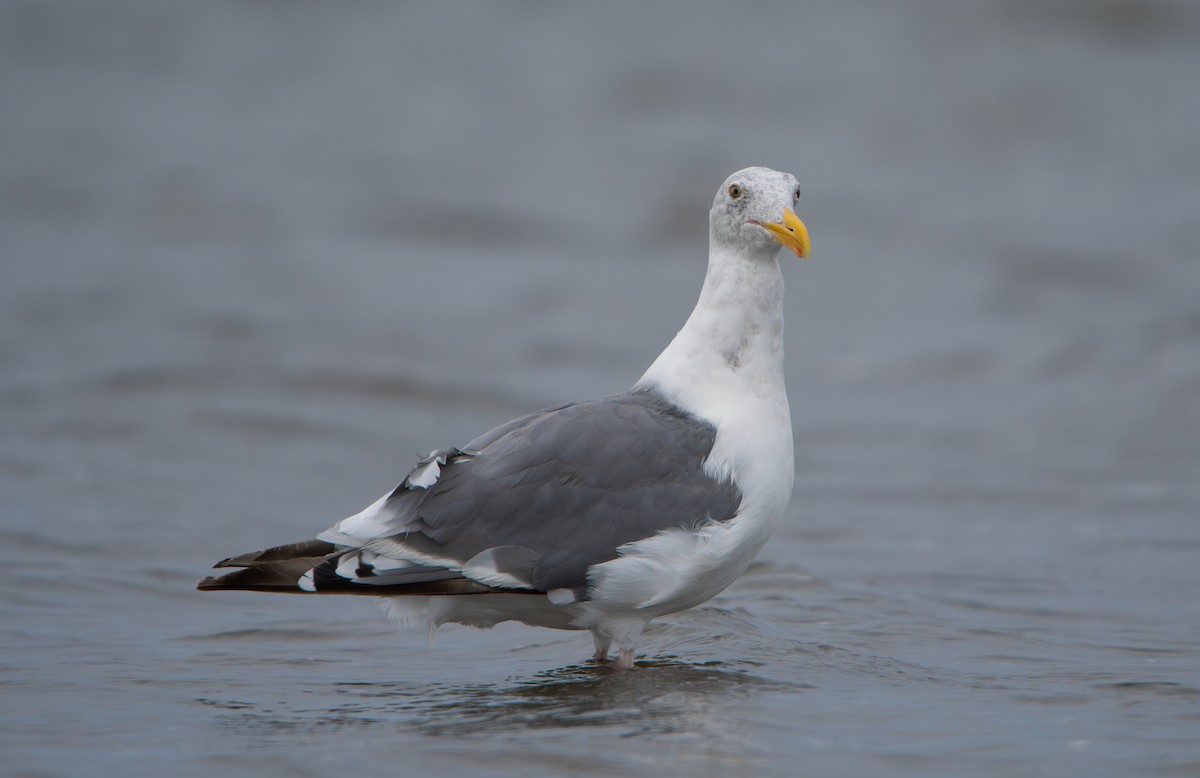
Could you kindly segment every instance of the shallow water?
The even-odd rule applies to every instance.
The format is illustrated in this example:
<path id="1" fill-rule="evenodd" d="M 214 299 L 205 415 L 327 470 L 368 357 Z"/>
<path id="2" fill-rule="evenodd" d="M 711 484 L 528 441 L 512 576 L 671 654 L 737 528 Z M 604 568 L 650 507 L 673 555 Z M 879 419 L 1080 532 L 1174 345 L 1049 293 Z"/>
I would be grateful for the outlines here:
<path id="1" fill-rule="evenodd" d="M 480 774 L 1153 775 L 1200 772 L 1200 218 L 1200 91 L 1200 16 L 1188 3 L 908 4 L 857 14 L 840 4 L 663 10 L 586 11 L 517 6 L 408 11 L 383 3 L 166 5 L 131 0 L 101 4 L 7 3 L 1 12 L 0 409 L 4 770 L 17 775 L 429 773 Z M 428 448 L 458 444 L 525 410 L 625 389 L 682 324 L 703 278 L 704 217 L 713 189 L 731 171 L 752 163 L 792 170 L 801 178 L 815 259 L 787 265 L 789 382 L 797 447 L 797 490 L 782 528 L 747 575 L 712 603 L 651 625 L 638 671 L 624 674 L 587 664 L 589 637 L 508 625 L 486 633 L 447 626 L 435 638 L 393 629 L 370 601 L 193 592 L 209 564 L 229 554 L 308 536 L 380 495 Z"/>

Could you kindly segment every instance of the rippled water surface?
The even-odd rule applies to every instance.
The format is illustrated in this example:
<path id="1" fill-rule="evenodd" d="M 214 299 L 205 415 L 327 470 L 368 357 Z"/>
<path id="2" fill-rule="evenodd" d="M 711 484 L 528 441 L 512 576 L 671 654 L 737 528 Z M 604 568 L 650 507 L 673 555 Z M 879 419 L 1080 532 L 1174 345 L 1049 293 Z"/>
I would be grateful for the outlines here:
<path id="1" fill-rule="evenodd" d="M 1200 14 L 1187 2 L 909 3 L 856 12 L 842 4 L 570 9 L 484 3 L 417 12 L 391 4 L 169 4 L 125 0 L 103 3 L 11 2 L 0 5 L 0 423 L 3 769 L 13 775 L 644 774 L 733 775 L 1180 775 L 1200 773 L 1200 148 Z M 628 387 L 684 321 L 702 281 L 707 203 L 727 173 L 753 163 L 795 171 L 815 258 L 787 263 L 788 380 L 797 445 L 796 494 L 779 532 L 744 578 L 708 605 L 652 624 L 638 671 L 620 674 L 588 663 L 589 637 L 507 625 L 487 633 L 447 626 L 435 638 L 392 628 L 371 601 L 192 591 L 209 564 L 229 554 L 307 537 L 376 498 L 427 449 L 461 443 L 520 412 Z"/>

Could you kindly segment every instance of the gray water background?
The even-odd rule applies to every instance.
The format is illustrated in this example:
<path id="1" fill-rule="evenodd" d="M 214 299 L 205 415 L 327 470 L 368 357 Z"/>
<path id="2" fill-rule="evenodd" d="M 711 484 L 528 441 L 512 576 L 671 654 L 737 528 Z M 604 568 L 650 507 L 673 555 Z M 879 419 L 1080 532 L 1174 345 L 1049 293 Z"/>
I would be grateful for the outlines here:
<path id="1" fill-rule="evenodd" d="M 407 4 L 25 0 L 0 4 L 0 642 L 3 767 L 7 775 L 1033 775 L 1200 775 L 1200 8 L 1193 2 L 1076 2 L 608 4 L 586 10 L 531 3 Z M 709 605 L 656 622 L 646 636 L 642 668 L 626 675 L 587 666 L 588 636 L 507 625 L 487 633 L 447 626 L 429 651 L 424 635 L 393 629 L 370 600 L 194 593 L 193 581 L 225 555 L 304 538 L 375 499 L 427 449 L 460 443 L 521 412 L 628 387 L 685 320 L 704 276 L 707 206 L 728 173 L 752 163 L 788 169 L 801 179 L 814 259 L 785 262 L 788 374 L 797 449 L 796 493 L 781 529 L 746 576 Z"/>

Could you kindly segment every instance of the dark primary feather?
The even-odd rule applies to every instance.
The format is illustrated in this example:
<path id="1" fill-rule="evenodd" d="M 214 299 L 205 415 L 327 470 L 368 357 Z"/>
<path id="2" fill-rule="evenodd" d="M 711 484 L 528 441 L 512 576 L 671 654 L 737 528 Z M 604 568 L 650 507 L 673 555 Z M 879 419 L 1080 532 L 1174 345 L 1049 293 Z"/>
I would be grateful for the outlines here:
<path id="1" fill-rule="evenodd" d="M 616 558 L 618 547 L 675 527 L 693 528 L 709 521 L 726 521 L 735 515 L 742 497 L 733 483 L 716 481 L 702 470 L 716 436 L 714 426 L 679 410 L 652 391 L 641 390 L 536 412 L 507 423 L 472 441 L 463 451 L 451 450 L 436 482 L 427 488 L 407 486 L 407 478 L 389 497 L 379 517 L 379 532 L 363 540 L 365 547 L 392 557 L 409 550 L 462 564 L 489 548 L 516 548 L 502 558 L 527 561 L 528 583 L 537 591 L 568 587 L 585 596 L 588 567 Z M 231 565 L 257 559 L 273 563 L 290 548 L 301 554 L 327 547 L 294 544 L 227 560 Z M 319 582 L 332 587 L 343 551 L 309 561 Z M 399 593 L 404 587 L 378 587 L 350 584 L 365 594 Z M 423 589 L 437 583 L 448 588 L 460 579 L 420 582 Z M 448 571 L 426 568 L 445 579 Z M 225 576 L 206 587 L 216 589 Z"/>
<path id="2" fill-rule="evenodd" d="M 213 568 L 232 567 L 249 567 L 262 565 L 266 563 L 303 558 L 316 558 L 325 557 L 337 551 L 338 546 L 324 541 L 314 539 L 278 546 L 225 559 L 215 564 Z"/>

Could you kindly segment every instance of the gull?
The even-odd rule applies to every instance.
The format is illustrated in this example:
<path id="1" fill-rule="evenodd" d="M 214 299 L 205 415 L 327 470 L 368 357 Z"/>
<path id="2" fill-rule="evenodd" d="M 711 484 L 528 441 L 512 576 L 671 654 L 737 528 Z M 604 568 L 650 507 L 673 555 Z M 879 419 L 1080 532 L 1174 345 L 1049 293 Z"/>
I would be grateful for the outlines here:
<path id="1" fill-rule="evenodd" d="M 606 662 L 615 643 L 617 669 L 633 669 L 642 632 L 653 618 L 695 607 L 723 591 L 744 571 L 767 541 L 791 498 L 794 470 L 792 430 L 784 380 L 782 247 L 806 258 L 810 247 L 807 229 L 794 210 L 801 191 L 792 174 L 753 166 L 733 174 L 720 186 L 711 206 L 707 271 L 697 304 L 681 330 L 631 389 L 611 396 L 541 410 L 505 423 L 463 446 L 433 450 L 382 498 L 310 539 L 223 559 L 215 567 L 240 569 L 198 582 L 197 589 L 380 596 L 389 617 L 431 629 L 448 622 L 486 628 L 509 619 L 540 627 L 591 631 L 597 660 Z"/>

